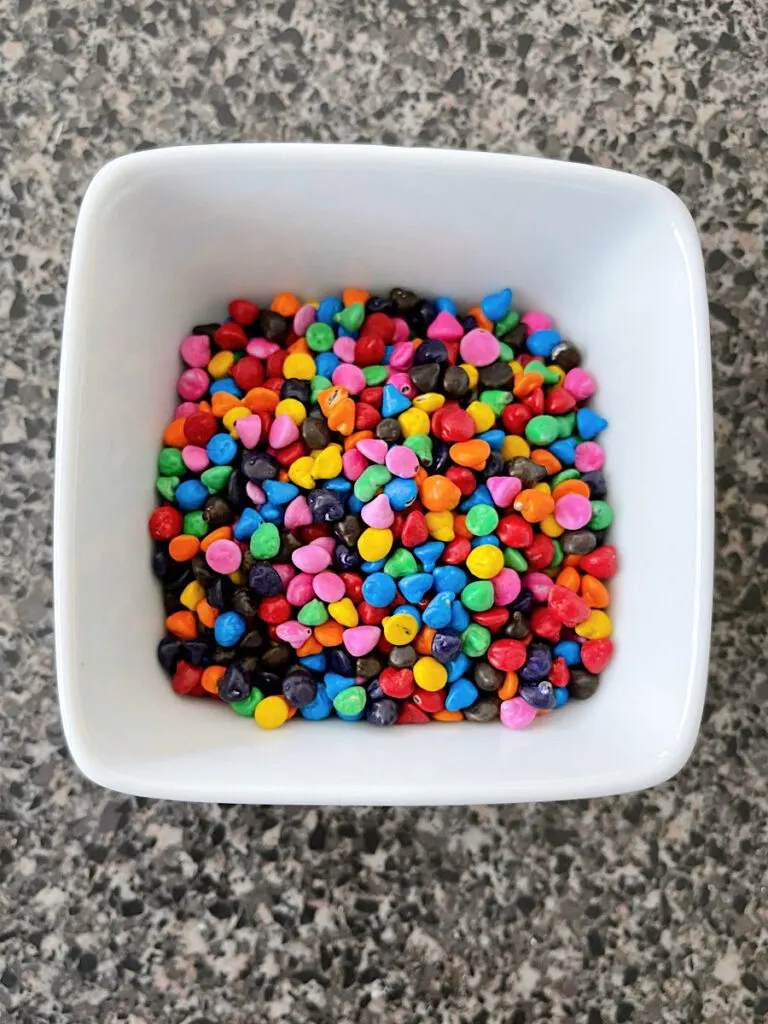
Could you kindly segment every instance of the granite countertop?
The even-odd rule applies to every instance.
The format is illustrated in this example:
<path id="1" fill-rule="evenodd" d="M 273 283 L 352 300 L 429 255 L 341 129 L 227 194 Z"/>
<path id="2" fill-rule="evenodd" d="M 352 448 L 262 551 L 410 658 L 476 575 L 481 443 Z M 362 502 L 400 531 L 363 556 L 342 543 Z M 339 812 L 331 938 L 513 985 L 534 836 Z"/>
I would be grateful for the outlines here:
<path id="1" fill-rule="evenodd" d="M 310 0 L 0 1 L 0 147 L 3 155 L 1 307 L 10 320 L 0 342 L 0 643 L 2 736 L 0 862 L 0 1019 L 8 1021 L 199 1024 L 279 1020 L 290 1024 L 608 1022 L 754 1022 L 768 1015 L 768 877 L 765 600 L 768 545 L 766 502 L 766 148 L 768 48 L 760 3 L 681 0 L 533 0 L 529 3 L 440 0 L 316 4 Z M 131 799 L 100 790 L 78 776 L 62 742 L 54 682 L 51 599 L 51 505 L 58 352 L 68 256 L 78 204 L 89 179 L 108 158 L 148 146 L 243 139 L 309 139 L 454 146 L 538 154 L 632 170 L 667 184 L 686 200 L 700 228 L 709 276 L 717 446 L 717 556 L 711 682 L 701 737 L 692 760 L 675 780 L 645 794 L 559 805 L 427 810 L 320 810 L 172 804 Z M 674 437 L 654 487 L 674 487 Z"/>

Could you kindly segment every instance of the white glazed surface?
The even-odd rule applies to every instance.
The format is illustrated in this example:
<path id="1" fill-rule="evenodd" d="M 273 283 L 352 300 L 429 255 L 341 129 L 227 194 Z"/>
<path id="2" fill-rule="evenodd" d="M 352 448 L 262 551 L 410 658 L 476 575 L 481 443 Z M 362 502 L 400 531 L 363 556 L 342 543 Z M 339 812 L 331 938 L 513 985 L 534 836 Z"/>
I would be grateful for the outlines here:
<path id="1" fill-rule="evenodd" d="M 707 304 L 699 242 L 689 213 L 672 193 L 646 180 L 589 166 L 479 153 L 338 146 L 249 144 L 156 150 L 118 159 L 97 174 L 82 204 L 73 251 L 65 318 L 58 415 L 54 550 L 57 671 L 62 718 L 71 753 L 82 772 L 105 787 L 145 796 L 235 802 L 362 804 L 450 804 L 579 798 L 652 786 L 674 774 L 688 758 L 697 734 L 706 685 L 712 586 L 712 421 Z M 347 284 L 385 291 L 396 283 L 468 304 L 505 285 L 513 287 L 515 308 L 546 310 L 562 333 L 581 347 L 599 385 L 594 407 L 611 423 L 604 437 L 609 493 L 621 570 L 611 587 L 616 655 L 592 701 L 570 705 L 522 732 L 468 723 L 382 730 L 360 724 L 296 722 L 268 733 L 210 702 L 176 697 L 155 660 L 163 613 L 158 586 L 150 571 L 147 526 L 161 432 L 174 407 L 179 342 L 193 323 L 224 316 L 226 300 L 239 294 L 263 301 L 280 289 L 318 298 Z M 658 484 L 675 460 L 674 490 Z"/>

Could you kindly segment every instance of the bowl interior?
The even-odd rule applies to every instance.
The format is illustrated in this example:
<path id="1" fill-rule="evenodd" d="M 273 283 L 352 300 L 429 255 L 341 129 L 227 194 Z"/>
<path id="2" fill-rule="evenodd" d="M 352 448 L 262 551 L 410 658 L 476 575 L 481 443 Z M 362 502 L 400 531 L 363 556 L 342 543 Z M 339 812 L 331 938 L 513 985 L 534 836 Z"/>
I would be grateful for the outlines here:
<path id="1" fill-rule="evenodd" d="M 700 254 L 689 215 L 673 195 L 646 181 L 592 168 L 478 154 L 335 147 L 243 146 L 156 151 L 116 161 L 97 176 L 83 204 L 73 257 L 66 317 L 59 424 L 56 530 L 56 598 L 59 683 L 67 738 L 79 767 L 106 786 L 146 795 L 233 801 L 447 803 L 585 796 L 642 787 L 674 773 L 690 752 L 700 716 L 707 651 L 710 580 L 707 522 L 707 337 Z M 607 417 L 606 466 L 622 571 L 611 587 L 617 654 L 593 700 L 569 706 L 524 732 L 467 724 L 381 730 L 334 721 L 298 724 L 268 734 L 213 703 L 175 697 L 154 658 L 163 615 L 158 587 L 150 571 L 146 521 L 154 503 L 153 485 L 160 435 L 174 408 L 179 341 L 194 323 L 225 316 L 227 299 L 241 295 L 264 301 L 280 289 L 318 298 L 349 283 L 383 291 L 398 283 L 470 305 L 487 293 L 509 284 L 516 308 L 548 311 L 563 334 L 579 344 L 600 385 L 594 406 Z"/>

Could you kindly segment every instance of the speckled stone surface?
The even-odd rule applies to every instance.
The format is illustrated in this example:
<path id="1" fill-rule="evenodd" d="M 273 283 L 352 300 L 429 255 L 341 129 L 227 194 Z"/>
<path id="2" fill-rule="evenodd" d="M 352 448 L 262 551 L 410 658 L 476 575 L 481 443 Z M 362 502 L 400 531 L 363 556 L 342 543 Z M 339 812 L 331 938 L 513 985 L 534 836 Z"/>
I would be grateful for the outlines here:
<path id="1" fill-rule="evenodd" d="M 768 49 L 761 3 L 682 0 L 533 0 L 529 3 L 440 0 L 329 0 L 182 0 L 153 2 L 0 0 L 0 130 L 2 207 L 0 309 L 9 319 L 0 336 L 0 751 L 0 1021 L 201 1024 L 277 1020 L 291 1024 L 607 1022 L 755 1022 L 768 1015 L 768 754 L 764 708 L 768 694 L 765 599 L 768 561 L 766 384 L 768 360 L 766 288 Z M 650 175 L 684 196 L 702 232 L 711 295 L 717 448 L 717 564 L 711 683 L 702 735 L 692 761 L 674 781 L 646 794 L 566 805 L 436 810 L 323 810 L 175 805 L 129 799 L 98 790 L 77 775 L 62 743 L 54 685 L 50 573 L 54 411 L 61 316 L 70 243 L 79 201 L 89 178 L 110 157 L 153 145 L 239 139 L 312 139 L 476 147 L 588 161 Z"/>

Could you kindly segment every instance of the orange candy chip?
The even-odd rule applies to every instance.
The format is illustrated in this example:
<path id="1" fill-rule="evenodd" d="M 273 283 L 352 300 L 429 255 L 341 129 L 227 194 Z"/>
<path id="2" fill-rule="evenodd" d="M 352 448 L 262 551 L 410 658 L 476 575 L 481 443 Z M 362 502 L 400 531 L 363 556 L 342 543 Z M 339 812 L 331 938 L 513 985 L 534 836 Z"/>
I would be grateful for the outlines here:
<path id="1" fill-rule="evenodd" d="M 280 399 L 277 393 L 268 388 L 260 387 L 256 387 L 249 390 L 240 403 L 244 405 L 253 413 L 262 411 L 273 412 L 278 404 Z"/>
<path id="2" fill-rule="evenodd" d="M 581 595 L 585 602 L 592 608 L 603 609 L 607 607 L 609 603 L 609 592 L 603 583 L 595 577 L 590 575 L 584 575 L 581 580 Z"/>
<path id="3" fill-rule="evenodd" d="M 498 698 L 503 701 L 511 699 L 517 694 L 519 683 L 517 673 L 513 671 L 509 671 L 505 675 L 503 683 L 497 694 Z"/>
<path id="4" fill-rule="evenodd" d="M 564 496 L 568 494 L 577 494 L 589 498 L 590 494 L 589 486 L 583 481 L 579 479 L 569 479 L 558 484 L 554 489 L 551 496 L 557 501 Z"/>
<path id="5" fill-rule="evenodd" d="M 196 606 L 195 611 L 201 624 L 211 630 L 215 625 L 216 620 L 219 614 L 219 610 L 210 605 L 206 599 L 202 599 Z"/>
<path id="6" fill-rule="evenodd" d="M 285 317 L 293 317 L 300 307 L 300 302 L 296 296 L 292 293 L 286 292 L 281 292 L 275 296 L 270 306 L 271 310 Z"/>
<path id="7" fill-rule="evenodd" d="M 218 540 L 231 540 L 233 537 L 233 532 L 231 526 L 222 526 L 208 533 L 202 540 L 200 546 L 202 551 L 206 552 L 212 543 Z"/>
<path id="8" fill-rule="evenodd" d="M 170 540 L 168 552 L 171 558 L 178 562 L 183 562 L 191 560 L 200 550 L 200 542 L 197 537 L 190 535 L 180 534 Z"/>
<path id="9" fill-rule="evenodd" d="M 430 511 L 439 511 L 452 510 L 458 505 L 462 498 L 461 492 L 455 483 L 443 475 L 426 476 L 420 487 L 421 500 L 426 509 Z"/>
<path id="10" fill-rule="evenodd" d="M 559 460 L 550 452 L 545 449 L 535 449 L 530 456 L 531 461 L 545 468 L 550 476 L 560 472 L 562 466 Z"/>
<path id="11" fill-rule="evenodd" d="M 166 619 L 165 624 L 166 630 L 176 637 L 181 640 L 189 640 L 194 639 L 198 636 L 197 625 L 197 620 L 195 614 L 190 611 L 179 611 L 169 615 Z"/>
<path id="12" fill-rule="evenodd" d="M 203 688 L 208 692 L 218 696 L 218 689 L 220 681 L 226 671 L 225 667 L 218 665 L 210 665 L 203 672 L 200 682 Z"/>
<path id="13" fill-rule="evenodd" d="M 490 454 L 491 449 L 487 441 L 476 438 L 472 440 L 454 443 L 449 450 L 450 458 L 458 465 L 482 471 Z"/>
<path id="14" fill-rule="evenodd" d="M 163 442 L 165 446 L 170 447 L 183 448 L 189 443 L 184 432 L 185 418 L 173 420 L 166 428 L 163 434 Z"/>
<path id="15" fill-rule="evenodd" d="M 370 292 L 360 289 L 348 288 L 342 292 L 342 300 L 345 307 L 360 303 L 364 304 L 370 299 Z"/>
<path id="16" fill-rule="evenodd" d="M 514 509 L 519 512 L 528 523 L 537 523 L 541 522 L 554 511 L 555 503 L 552 495 L 535 489 L 525 489 L 519 493 L 514 502 Z"/>
<path id="17" fill-rule="evenodd" d="M 575 568 L 571 567 L 565 567 L 557 576 L 556 583 L 561 586 L 565 587 L 575 593 L 579 592 L 581 581 L 581 576 Z"/>

